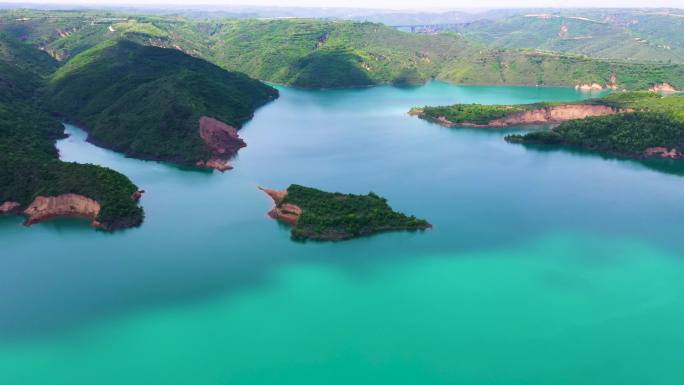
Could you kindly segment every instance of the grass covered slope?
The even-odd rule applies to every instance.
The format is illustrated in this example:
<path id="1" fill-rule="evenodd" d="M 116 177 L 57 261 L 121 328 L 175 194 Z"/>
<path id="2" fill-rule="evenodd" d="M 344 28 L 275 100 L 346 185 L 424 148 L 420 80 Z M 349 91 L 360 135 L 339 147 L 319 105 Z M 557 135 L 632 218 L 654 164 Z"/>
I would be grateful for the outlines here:
<path id="1" fill-rule="evenodd" d="M 642 10 L 615 9 L 611 10 L 588 9 L 578 10 L 565 9 L 546 13 L 520 11 L 520 14 L 494 20 L 481 20 L 456 26 L 454 29 L 475 40 L 501 48 L 531 48 L 587 55 L 593 57 L 615 60 L 675 62 L 684 62 L 684 41 L 681 36 L 681 32 L 684 27 L 684 18 L 677 16 L 677 11 L 671 14 Z"/>
<path id="2" fill-rule="evenodd" d="M 513 135 L 506 137 L 508 141 L 515 142 L 567 146 L 634 158 L 657 157 L 676 159 L 684 159 L 684 96 L 675 96 L 663 97 L 657 94 L 641 93 L 614 94 L 595 102 L 631 108 L 635 111 L 609 116 L 593 117 L 565 122 L 548 131 L 534 132 L 523 135 Z"/>
<path id="3" fill-rule="evenodd" d="M 342 240 L 386 231 L 405 230 L 418 230 L 432 227 L 427 221 L 393 211 L 385 199 L 371 192 L 367 195 L 360 195 L 325 192 L 317 189 L 296 185 L 291 185 L 285 191 L 263 190 L 274 199 L 276 206 L 269 214 L 275 218 L 293 224 L 292 237 L 296 239 L 331 240 Z"/>
<path id="4" fill-rule="evenodd" d="M 103 229 L 110 230 L 137 225 L 142 222 L 143 212 L 132 196 L 138 189 L 127 177 L 110 169 L 93 165 L 61 162 L 53 142 L 64 135 L 62 125 L 37 106 L 35 99 L 45 76 L 55 67 L 52 59 L 44 53 L 0 35 L 0 205 L 10 201 L 19 205 L 12 211 L 21 212 L 39 196 L 56 196 L 72 193 L 96 200 L 102 206 L 95 219 Z"/>
<path id="5" fill-rule="evenodd" d="M 321 88 L 355 86 L 389 83 L 395 84 L 424 82 L 436 74 L 439 67 L 447 57 L 475 52 L 468 42 L 455 36 L 440 35 L 431 37 L 405 33 L 380 24 L 339 21 L 301 20 L 253 20 L 225 22 L 212 36 L 214 60 L 227 68 L 244 72 L 254 77 L 280 83 L 309 88 Z"/>
<path id="6" fill-rule="evenodd" d="M 545 85 L 568 86 L 596 83 L 604 87 L 610 86 L 632 90 L 647 89 L 654 84 L 667 83 L 684 90 L 684 66 L 678 64 L 656 63 L 637 63 L 621 61 L 603 61 L 581 56 L 531 50 L 506 50 L 489 48 L 455 34 L 420 35 L 407 33 L 379 24 L 313 20 L 251 20 L 228 23 L 218 26 L 211 38 L 212 60 L 227 68 L 244 72 L 254 77 L 275 82 L 310 88 L 323 88 L 391 83 L 420 83 L 432 78 L 463 84 L 526 85 Z"/>
<path id="7" fill-rule="evenodd" d="M 199 134 L 199 121 L 202 116 L 207 116 L 238 128 L 253 116 L 255 109 L 278 96 L 278 91 L 242 74 L 229 72 L 203 60 L 195 58 L 177 50 L 140 45 L 131 41 L 115 39 L 107 41 L 72 58 L 54 74 L 49 85 L 46 99 L 51 110 L 85 125 L 93 142 L 138 158 L 170 161 L 178 164 L 193 165 L 211 158 L 213 154 Z"/>
<path id="8" fill-rule="evenodd" d="M 664 63 L 640 63 L 600 60 L 581 56 L 533 50 L 518 50 L 486 49 L 466 57 L 454 57 L 447 61 L 441 68 L 436 77 L 450 82 L 466 84 L 570 86 L 597 84 L 605 89 L 611 88 L 621 90 L 646 90 L 655 85 L 666 83 L 671 85 L 678 90 L 684 90 L 684 65 Z"/>
<path id="9" fill-rule="evenodd" d="M 406 33 L 378 23 L 303 19 L 240 20 L 228 19 L 200 20 L 166 16 L 152 16 L 97 13 L 15 11 L 11 13 L 0 13 L 0 29 L 9 31 L 63 60 L 109 39 L 123 38 L 147 45 L 173 48 L 204 59 L 229 70 L 243 72 L 252 77 L 271 82 L 306 88 L 332 88 L 386 84 L 408 84 L 421 83 L 433 78 L 465 84 L 574 86 L 580 84 L 596 84 L 630 90 L 646 89 L 656 84 L 667 83 L 684 90 L 684 66 L 680 64 L 660 63 L 612 59 L 604 60 L 573 54 L 542 51 L 533 43 L 534 50 L 491 48 L 470 38 L 452 33 L 428 35 Z M 633 44 L 626 40 L 613 43 L 617 47 L 627 47 Z"/>

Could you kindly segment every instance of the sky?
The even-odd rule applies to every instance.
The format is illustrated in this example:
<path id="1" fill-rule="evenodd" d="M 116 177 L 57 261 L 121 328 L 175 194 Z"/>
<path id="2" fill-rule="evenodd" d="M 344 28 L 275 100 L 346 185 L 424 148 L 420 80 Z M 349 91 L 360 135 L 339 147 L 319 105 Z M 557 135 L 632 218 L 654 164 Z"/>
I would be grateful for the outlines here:
<path id="1" fill-rule="evenodd" d="M 661 7 L 684 8 L 684 0 L 417 0 L 262 0 L 202 0 L 198 1 L 176 0 L 92 0 L 88 1 L 82 0 L 0 0 L 0 3 L 16 2 L 89 5 L 93 6 L 104 5 L 184 5 L 196 7 L 200 4 L 229 6 L 236 5 L 244 5 L 257 6 L 261 5 L 274 6 L 330 7 L 391 9 L 436 9 L 485 8 L 551 7 L 646 7 Z"/>

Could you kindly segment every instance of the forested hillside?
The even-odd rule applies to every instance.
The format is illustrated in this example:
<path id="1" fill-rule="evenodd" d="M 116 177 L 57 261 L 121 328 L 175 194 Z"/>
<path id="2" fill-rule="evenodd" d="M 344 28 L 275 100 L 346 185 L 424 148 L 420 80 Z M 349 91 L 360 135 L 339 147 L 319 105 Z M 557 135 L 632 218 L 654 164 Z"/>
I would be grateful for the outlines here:
<path id="1" fill-rule="evenodd" d="M 60 60 L 65 61 L 86 49 L 112 38 L 123 38 L 143 44 L 177 49 L 194 56 L 202 58 L 229 70 L 242 72 L 252 77 L 271 82 L 309 88 L 332 88 L 390 83 L 395 84 L 421 83 L 434 78 L 456 83 L 473 84 L 547 85 L 570 86 L 595 83 L 601 86 L 622 89 L 646 89 L 655 84 L 667 83 L 684 90 L 684 65 L 665 62 L 655 63 L 637 55 L 632 61 L 634 40 L 608 40 L 611 49 L 623 49 L 631 55 L 605 55 L 608 59 L 604 60 L 578 55 L 571 49 L 548 47 L 541 42 L 546 32 L 533 29 L 534 38 L 520 37 L 532 50 L 492 48 L 482 43 L 496 43 L 490 39 L 482 38 L 477 42 L 477 31 L 467 31 L 466 36 L 450 33 L 430 35 L 406 33 L 378 23 L 302 19 L 245 20 L 225 19 L 190 19 L 171 17 L 64 12 L 45 13 L 26 11 L 0 14 L 0 29 L 39 47 Z M 545 18 L 524 17 L 532 23 L 550 24 L 546 29 L 560 29 L 559 18 Z M 573 23 L 589 23 L 580 19 L 571 19 Z M 578 53 L 600 54 L 579 49 Z M 554 53 L 555 48 L 569 53 Z"/>
<path id="2" fill-rule="evenodd" d="M 199 126 L 201 116 L 207 116 L 237 128 L 252 117 L 256 108 L 277 97 L 276 90 L 242 74 L 226 71 L 201 59 L 195 58 L 177 50 L 141 45 L 128 40 L 114 38 L 76 55 L 54 74 L 47 89 L 47 104 L 52 111 L 83 124 L 89 132 L 89 139 L 98 144 L 139 158 L 164 160 L 190 165 L 206 161 L 213 156 L 211 150 L 200 135 Z"/>
<path id="3" fill-rule="evenodd" d="M 142 221 L 143 211 L 131 197 L 139 189 L 125 176 L 107 168 L 93 165 L 60 162 L 53 141 L 63 136 L 63 128 L 60 123 L 40 108 L 38 101 L 40 90 L 45 79 L 57 65 L 47 54 L 0 34 L 0 187 L 0 204 L 7 202 L 18 202 L 17 211 L 26 207 L 38 196 L 53 196 L 69 193 L 79 194 L 98 201 L 101 207 L 97 220 L 105 230 L 136 225 Z"/>
<path id="4" fill-rule="evenodd" d="M 598 58 L 627 60 L 632 61 L 684 62 L 684 11 L 650 10 L 590 9 L 570 10 L 527 11 L 521 10 L 518 15 L 491 20 L 486 19 L 458 25 L 452 29 L 480 42 L 503 48 L 532 48 L 563 52 L 582 54 Z"/>

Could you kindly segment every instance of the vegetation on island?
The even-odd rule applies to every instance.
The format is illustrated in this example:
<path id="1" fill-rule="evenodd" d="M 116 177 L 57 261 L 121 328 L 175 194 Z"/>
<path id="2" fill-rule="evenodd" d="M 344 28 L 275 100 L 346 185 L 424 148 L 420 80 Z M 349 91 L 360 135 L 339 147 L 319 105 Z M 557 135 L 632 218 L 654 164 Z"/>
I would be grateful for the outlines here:
<path id="1" fill-rule="evenodd" d="M 127 177 L 113 170 L 95 165 L 64 162 L 60 161 L 54 145 L 55 140 L 64 136 L 62 125 L 39 106 L 40 89 L 45 79 L 56 66 L 53 59 L 43 52 L 4 36 L 0 35 L 0 187 L 0 202 L 15 202 L 20 204 L 20 209 L 26 208 L 37 196 L 53 196 L 69 193 L 79 194 L 98 201 L 101 207 L 97 220 L 108 230 L 141 224 L 144 212 L 131 197 L 138 189 Z"/>
<path id="2" fill-rule="evenodd" d="M 522 135 L 511 135 L 506 137 L 507 141 L 514 142 L 567 146 L 623 156 L 638 158 L 656 156 L 677 159 L 682 159 L 684 152 L 684 96 L 663 96 L 653 93 L 640 92 L 638 93 L 617 93 L 592 102 L 633 109 L 635 111 L 606 116 L 592 117 L 564 122 L 550 130 L 533 132 Z"/>
<path id="3" fill-rule="evenodd" d="M 147 46 L 123 39 L 115 39 L 104 42 L 73 57 L 53 75 L 47 88 L 46 103 L 52 111 L 85 126 L 89 133 L 89 141 L 139 158 L 163 160 L 190 165 L 211 158 L 210 150 L 199 135 L 199 121 L 201 116 L 208 116 L 238 128 L 252 116 L 256 108 L 277 97 L 277 90 L 239 73 L 229 72 L 203 60 L 192 57 L 178 50 Z"/>
<path id="4" fill-rule="evenodd" d="M 301 214 L 292 230 L 292 236 L 296 239 L 331 240 L 339 240 L 362 236 L 380 232 L 398 230 L 417 230 L 432 227 L 427 221 L 393 211 L 385 199 L 371 192 L 366 195 L 360 195 L 324 192 L 320 190 L 299 185 L 291 185 L 287 190 L 287 195 L 278 205 L 289 204 L 298 206 L 301 210 Z"/>
<path id="5" fill-rule="evenodd" d="M 115 14 L 104 12 L 74 12 L 10 11 L 0 13 L 0 29 L 39 47 L 60 60 L 66 60 L 89 48 L 113 38 L 123 38 L 143 44 L 177 49 L 232 71 L 238 71 L 261 80 L 307 88 L 331 88 L 388 84 L 417 84 L 434 78 L 456 83 L 466 84 L 571 86 L 590 83 L 630 90 L 647 89 L 654 84 L 667 83 L 678 89 L 684 89 L 684 64 L 666 62 L 632 61 L 617 57 L 602 60 L 573 53 L 559 53 L 532 47 L 525 49 L 492 48 L 461 34 L 445 33 L 430 35 L 408 33 L 377 23 L 332 20 L 294 19 L 239 20 L 235 19 L 191 19 L 175 16 L 148 16 L 136 14 Z"/>
<path id="6" fill-rule="evenodd" d="M 447 106 L 426 106 L 422 108 L 413 108 L 410 113 L 416 113 L 423 119 L 438 121 L 443 118 L 449 122 L 456 124 L 460 123 L 478 125 L 486 125 L 493 120 L 505 117 L 513 113 L 533 110 L 553 105 L 550 103 L 535 103 L 531 104 L 501 105 L 465 104 L 458 104 Z"/>

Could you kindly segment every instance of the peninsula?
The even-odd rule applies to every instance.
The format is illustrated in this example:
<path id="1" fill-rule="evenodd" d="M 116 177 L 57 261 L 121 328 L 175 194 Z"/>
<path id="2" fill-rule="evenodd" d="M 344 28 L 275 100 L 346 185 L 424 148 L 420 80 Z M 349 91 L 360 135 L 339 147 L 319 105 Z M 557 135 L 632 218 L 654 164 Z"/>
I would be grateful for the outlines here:
<path id="1" fill-rule="evenodd" d="M 182 165 L 217 169 L 224 172 L 232 167 L 227 163 L 246 143 L 238 136 L 237 129 L 253 116 L 255 109 L 279 96 L 277 90 L 245 75 L 228 71 L 178 50 L 142 45 L 130 40 L 122 38 L 106 41 L 75 56 L 55 72 L 47 87 L 46 103 L 52 112 L 80 125 L 89 133 L 88 140 L 97 145 L 118 151 L 135 158 L 166 161 Z"/>
<path id="2" fill-rule="evenodd" d="M 0 34 L 0 187 L 0 214 L 21 214 L 27 217 L 25 224 L 29 225 L 56 217 L 73 216 L 87 218 L 94 227 L 104 230 L 114 230 L 142 224 L 144 213 L 138 202 L 142 193 L 127 177 L 113 170 L 95 165 L 60 162 L 54 140 L 64 137 L 64 127 L 36 103 L 45 79 L 56 67 L 54 60 L 45 53 L 8 37 Z"/>
<path id="3" fill-rule="evenodd" d="M 512 126 L 554 124 L 558 124 L 566 121 L 598 116 L 605 116 L 638 111 L 662 112 L 672 114 L 678 114 L 680 110 L 678 106 L 682 98 L 676 94 L 664 96 L 655 92 L 639 91 L 641 92 L 617 92 L 605 97 L 576 102 L 548 102 L 527 104 L 505 105 L 460 104 L 446 106 L 427 106 L 420 108 L 415 107 L 410 110 L 409 114 L 446 127 L 453 127 L 502 128 Z"/>
<path id="4" fill-rule="evenodd" d="M 596 101 L 628 112 L 607 116 L 598 116 L 564 122 L 550 130 L 533 132 L 521 135 L 512 135 L 505 137 L 508 142 L 574 147 L 632 158 L 651 158 L 684 159 L 684 96 L 662 96 L 654 93 L 638 92 L 636 93 L 618 93 Z"/>
<path id="5" fill-rule="evenodd" d="M 270 217 L 288 224 L 292 226 L 292 238 L 302 240 L 343 240 L 388 231 L 410 230 L 411 231 L 427 229 L 433 227 L 427 221 L 393 211 L 385 199 L 371 192 L 366 195 L 358 195 L 326 192 L 316 189 L 294 184 L 283 190 L 276 190 L 265 188 L 259 188 L 272 198 L 275 204 L 274 208 L 268 213 Z"/>

